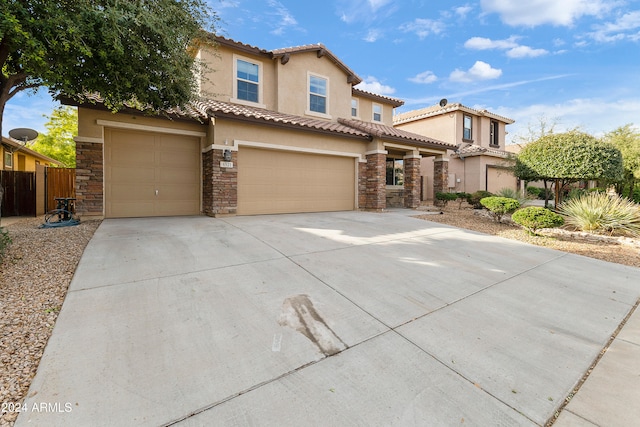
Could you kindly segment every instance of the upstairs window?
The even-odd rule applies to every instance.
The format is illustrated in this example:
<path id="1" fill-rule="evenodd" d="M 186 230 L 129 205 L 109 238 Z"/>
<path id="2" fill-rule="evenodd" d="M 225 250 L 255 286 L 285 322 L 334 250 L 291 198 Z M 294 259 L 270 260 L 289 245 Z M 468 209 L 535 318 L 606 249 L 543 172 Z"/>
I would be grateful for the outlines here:
<path id="1" fill-rule="evenodd" d="M 309 78 L 309 110 L 316 113 L 327 114 L 327 79 L 318 76 L 310 75 Z"/>
<path id="2" fill-rule="evenodd" d="M 358 117 L 358 100 L 356 99 L 352 99 L 351 102 L 351 116 L 354 117 Z"/>
<path id="3" fill-rule="evenodd" d="M 490 123 L 490 145 L 495 147 L 499 147 L 499 125 L 497 121 L 492 120 Z"/>
<path id="4" fill-rule="evenodd" d="M 382 106 L 378 104 L 373 104 L 373 118 L 372 116 L 373 121 L 377 122 L 381 122 L 382 120 Z"/>
<path id="5" fill-rule="evenodd" d="M 243 60 L 238 59 L 236 63 L 237 99 L 257 103 L 259 102 L 259 65 Z"/>
<path id="6" fill-rule="evenodd" d="M 471 141 L 472 139 L 473 134 L 472 129 L 473 119 L 472 121 L 472 116 L 468 115 L 465 114 L 463 118 L 463 140 L 467 141 Z"/>

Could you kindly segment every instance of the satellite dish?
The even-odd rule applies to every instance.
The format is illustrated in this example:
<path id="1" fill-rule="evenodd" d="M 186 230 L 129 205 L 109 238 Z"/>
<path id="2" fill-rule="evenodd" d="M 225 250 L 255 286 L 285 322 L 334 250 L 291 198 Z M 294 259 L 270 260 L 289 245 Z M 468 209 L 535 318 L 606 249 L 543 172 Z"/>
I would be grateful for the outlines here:
<path id="1" fill-rule="evenodd" d="M 439 103 L 440 107 L 444 107 L 446 106 L 448 102 L 447 99 L 443 98 L 444 99 L 441 99 Z"/>
<path id="2" fill-rule="evenodd" d="M 9 131 L 9 136 L 14 139 L 20 141 L 24 143 L 31 141 L 37 138 L 38 132 L 32 129 L 26 128 L 17 128 Z"/>

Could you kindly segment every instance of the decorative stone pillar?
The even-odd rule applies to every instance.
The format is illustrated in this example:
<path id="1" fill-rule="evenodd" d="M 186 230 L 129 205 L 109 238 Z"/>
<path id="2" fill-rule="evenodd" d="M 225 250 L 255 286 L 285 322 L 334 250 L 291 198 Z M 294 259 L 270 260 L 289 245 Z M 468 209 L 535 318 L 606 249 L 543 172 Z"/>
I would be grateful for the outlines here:
<path id="1" fill-rule="evenodd" d="M 225 216 L 236 215 L 237 211 L 237 151 L 231 151 L 232 155 L 231 161 L 233 165 L 232 169 L 221 166 L 221 162 L 225 162 L 224 157 L 224 150 L 216 149 L 212 149 L 202 155 L 203 169 L 203 183 L 202 187 L 203 195 L 203 211 L 206 215 L 213 216 Z"/>
<path id="2" fill-rule="evenodd" d="M 417 154 L 412 154 L 404 157 L 404 207 L 412 209 L 418 208 L 420 205 L 420 167 L 421 157 Z"/>
<path id="3" fill-rule="evenodd" d="M 103 152 L 104 144 L 93 142 L 84 142 L 80 140 L 76 140 L 76 170 L 75 185 L 76 201 L 75 208 L 76 214 L 80 217 L 104 217 L 104 156 Z"/>
<path id="4" fill-rule="evenodd" d="M 434 195 L 434 199 L 436 193 L 441 192 L 446 192 L 448 189 L 448 165 L 449 159 L 443 156 L 439 156 L 434 158 L 434 177 L 433 181 Z"/>
<path id="5" fill-rule="evenodd" d="M 386 152 L 375 152 L 373 153 L 367 154 L 366 173 L 366 201 L 364 207 L 366 210 L 381 211 L 386 208 Z"/>
<path id="6" fill-rule="evenodd" d="M 367 201 L 367 161 L 358 161 L 358 209 L 365 209 Z"/>

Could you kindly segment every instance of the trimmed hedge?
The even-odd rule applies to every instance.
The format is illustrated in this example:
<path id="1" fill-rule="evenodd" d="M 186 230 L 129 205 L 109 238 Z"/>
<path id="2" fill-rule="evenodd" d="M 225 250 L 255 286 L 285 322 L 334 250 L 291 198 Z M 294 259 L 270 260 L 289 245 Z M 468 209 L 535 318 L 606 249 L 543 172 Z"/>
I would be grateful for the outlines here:
<path id="1" fill-rule="evenodd" d="M 480 204 L 485 207 L 491 212 L 495 219 L 499 222 L 504 215 L 513 212 L 520 207 L 520 203 L 517 200 L 505 197 L 494 196 L 492 197 L 487 197 L 480 200 Z"/>
<path id="2" fill-rule="evenodd" d="M 548 209 L 541 207 L 528 207 L 515 211 L 511 218 L 517 224 L 521 226 L 531 234 L 536 235 L 536 231 L 543 228 L 551 228 L 560 226 L 564 224 L 564 220 L 562 216 L 555 213 Z"/>

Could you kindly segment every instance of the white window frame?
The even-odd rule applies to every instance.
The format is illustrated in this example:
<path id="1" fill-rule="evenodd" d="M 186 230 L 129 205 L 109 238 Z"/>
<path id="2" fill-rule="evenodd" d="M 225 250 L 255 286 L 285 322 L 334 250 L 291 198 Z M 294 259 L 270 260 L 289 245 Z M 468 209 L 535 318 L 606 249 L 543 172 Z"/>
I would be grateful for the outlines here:
<path id="1" fill-rule="evenodd" d="M 359 110 L 360 112 L 359 100 L 356 98 L 352 98 L 351 101 L 351 117 L 354 118 L 359 118 Z M 353 113 L 354 107 L 355 109 L 355 116 Z M 355 103 L 355 108 L 354 106 Z"/>
<path id="2" fill-rule="evenodd" d="M 373 103 L 372 106 L 372 116 L 371 118 L 372 122 L 381 123 L 383 122 L 383 108 L 382 104 Z M 380 117 L 379 120 L 375 120 L 376 114 L 376 107 L 378 107 L 380 111 L 379 112 Z"/>
<path id="3" fill-rule="evenodd" d="M 3 160 L 5 169 L 6 168 L 13 169 L 13 153 L 5 150 L 4 153 L 4 158 Z"/>
<path id="4" fill-rule="evenodd" d="M 231 102 L 244 105 L 265 108 L 266 106 L 263 102 L 263 64 L 260 62 L 250 58 L 235 54 L 233 56 L 233 95 Z M 237 68 L 238 60 L 240 60 L 258 66 L 258 102 L 254 102 L 246 100 L 238 99 L 238 85 Z"/>
<path id="5" fill-rule="evenodd" d="M 490 120 L 490 140 L 489 142 L 491 147 L 500 147 L 500 141 L 499 122 L 495 120 Z"/>
<path id="6" fill-rule="evenodd" d="M 331 119 L 330 110 L 330 79 L 326 76 L 311 72 L 307 72 L 306 92 L 307 94 L 306 107 L 305 114 L 318 117 L 327 118 Z M 322 79 L 326 81 L 326 109 L 325 113 L 318 112 L 310 110 L 311 92 L 311 77 L 314 77 Z"/>
<path id="7" fill-rule="evenodd" d="M 474 119 L 472 115 L 464 113 L 463 116 L 463 132 L 462 137 L 463 141 L 473 142 L 473 120 Z M 467 129 L 465 121 L 468 116 L 470 122 L 470 126 L 468 127 L 469 131 L 469 138 L 466 138 L 465 131 Z"/>

